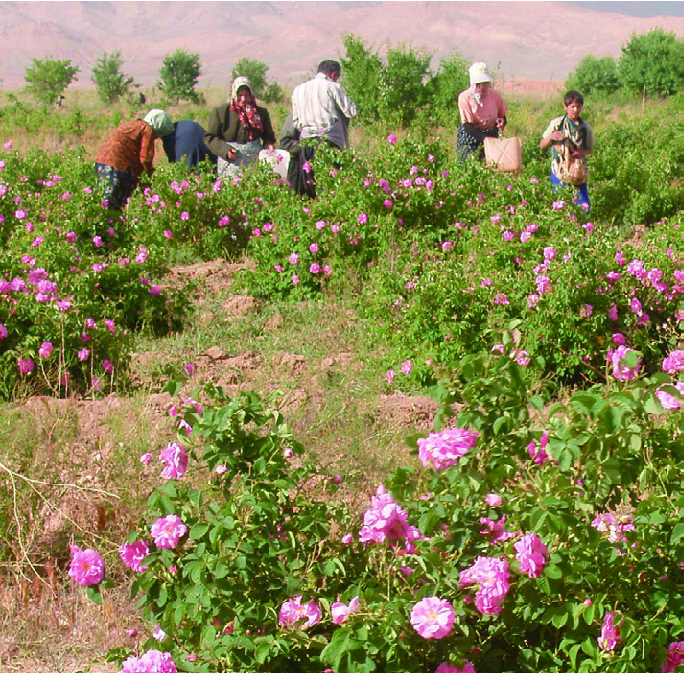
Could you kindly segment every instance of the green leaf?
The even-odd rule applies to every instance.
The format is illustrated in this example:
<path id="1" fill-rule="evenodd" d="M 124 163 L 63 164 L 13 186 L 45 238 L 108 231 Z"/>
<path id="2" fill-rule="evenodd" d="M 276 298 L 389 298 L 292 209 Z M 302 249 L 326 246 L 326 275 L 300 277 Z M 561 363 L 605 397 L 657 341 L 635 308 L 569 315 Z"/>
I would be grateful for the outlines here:
<path id="1" fill-rule="evenodd" d="M 684 537 L 684 523 L 680 522 L 674 526 L 670 539 L 670 543 L 673 545 L 679 545 L 681 541 Z"/>
<path id="2" fill-rule="evenodd" d="M 562 578 L 563 574 L 562 570 L 558 566 L 551 564 L 546 566 L 544 571 L 545 575 L 553 579 L 557 579 Z"/>
<path id="3" fill-rule="evenodd" d="M 339 669 L 338 665 L 344 653 L 350 651 L 358 646 L 358 642 L 353 637 L 352 629 L 348 627 L 342 627 L 334 632 L 330 642 L 321 652 L 320 657 L 322 662 L 329 665 L 335 670 Z"/>
<path id="4" fill-rule="evenodd" d="M 87 597 L 97 604 L 100 605 L 102 604 L 102 596 L 100 590 L 99 585 L 92 586 L 86 586 L 86 593 Z"/>
<path id="5" fill-rule="evenodd" d="M 208 524 L 196 524 L 191 528 L 190 533 L 190 539 L 197 540 L 203 537 L 210 528 Z"/>

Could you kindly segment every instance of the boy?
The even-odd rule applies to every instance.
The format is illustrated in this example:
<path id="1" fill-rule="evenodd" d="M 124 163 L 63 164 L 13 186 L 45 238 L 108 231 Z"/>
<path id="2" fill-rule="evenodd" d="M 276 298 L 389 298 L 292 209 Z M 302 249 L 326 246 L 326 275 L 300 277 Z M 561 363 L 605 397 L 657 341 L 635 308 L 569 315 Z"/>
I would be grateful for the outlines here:
<path id="1" fill-rule="evenodd" d="M 565 116 L 554 118 L 544 133 L 539 145 L 543 150 L 551 145 L 551 182 L 555 191 L 571 182 L 578 188 L 578 194 L 574 202 L 589 214 L 590 208 L 587 181 L 588 174 L 585 157 L 591 153 L 595 146 L 595 140 L 592 127 L 580 117 L 584 102 L 582 95 L 577 91 L 571 90 L 564 95 Z"/>

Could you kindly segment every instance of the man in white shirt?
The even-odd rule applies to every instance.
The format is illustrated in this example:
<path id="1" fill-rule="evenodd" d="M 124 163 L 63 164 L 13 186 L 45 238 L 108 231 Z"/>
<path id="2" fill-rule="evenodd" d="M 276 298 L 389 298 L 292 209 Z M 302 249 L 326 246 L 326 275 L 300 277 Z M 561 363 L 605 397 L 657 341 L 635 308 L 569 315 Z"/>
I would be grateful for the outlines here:
<path id="1" fill-rule="evenodd" d="M 292 119 L 294 127 L 300 132 L 301 138 L 324 137 L 332 144 L 342 149 L 348 147 L 347 123 L 349 119 L 356 117 L 357 111 L 355 103 L 349 98 L 339 83 L 341 68 L 339 61 L 327 60 L 319 63 L 317 75 L 312 79 L 296 87 L 292 95 Z"/>

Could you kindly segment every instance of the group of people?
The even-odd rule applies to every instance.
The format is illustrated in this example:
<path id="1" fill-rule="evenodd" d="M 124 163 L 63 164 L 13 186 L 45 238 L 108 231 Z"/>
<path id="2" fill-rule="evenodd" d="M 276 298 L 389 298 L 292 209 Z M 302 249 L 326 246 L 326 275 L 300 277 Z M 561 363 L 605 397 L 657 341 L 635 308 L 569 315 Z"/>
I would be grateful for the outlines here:
<path id="1" fill-rule="evenodd" d="M 257 161 L 262 150 L 275 151 L 276 139 L 268 110 L 257 104 L 251 83 L 246 77 L 237 77 L 233 83 L 227 103 L 212 110 L 206 131 L 198 122 L 186 120 L 174 123 L 166 111 L 153 109 L 144 118 L 123 124 L 106 139 L 95 157 L 96 174 L 103 187 L 108 209 L 121 210 L 135 189 L 143 172 L 152 175 L 155 139 L 160 138 L 169 162 L 186 161 L 189 169 L 208 159 L 221 177 L 232 175 L 243 166 Z M 297 193 L 315 197 L 315 184 L 311 164 L 318 144 L 322 142 L 341 150 L 349 147 L 348 122 L 357 115 L 357 108 L 339 83 L 341 68 L 339 61 L 327 60 L 320 63 L 315 77 L 295 88 L 292 95 L 292 112 L 285 120 L 278 146 L 289 154 L 287 181 Z M 569 91 L 564 98 L 565 115 L 552 120 L 539 143 L 541 148 L 551 147 L 551 182 L 555 190 L 570 183 L 578 187 L 576 202 L 588 212 L 590 206 L 587 185 L 586 156 L 592 152 L 595 142 L 592 128 L 580 115 L 584 101 L 579 91 Z M 458 107 L 461 121 L 457 135 L 457 153 L 460 163 L 472 156 L 482 158 L 485 138 L 502 136 L 507 122 L 507 110 L 501 94 L 490 86 L 493 80 L 484 62 L 474 62 L 469 69 L 470 87 L 458 96 Z"/>
<path id="2" fill-rule="evenodd" d="M 550 177 L 554 192 L 570 183 L 578 188 L 574 202 L 588 213 L 590 208 L 587 180 L 588 174 L 586 158 L 595 148 L 595 139 L 591 125 L 580 117 L 584 102 L 581 92 L 572 90 L 564 95 L 565 115 L 553 119 L 545 131 L 539 144 L 542 149 L 551 148 L 551 166 Z M 496 138 L 502 136 L 507 122 L 507 110 L 501 94 L 490 86 L 492 79 L 484 62 L 474 62 L 469 69 L 470 87 L 458 96 L 458 105 L 461 122 L 457 135 L 457 154 L 462 164 L 471 154 L 482 158 L 484 153 L 484 139 L 488 137 Z"/>
<path id="3" fill-rule="evenodd" d="M 232 176 L 240 167 L 257 161 L 262 150 L 273 151 L 276 146 L 276 138 L 268 110 L 258 105 L 249 78 L 237 77 L 233 83 L 227 103 L 212 110 L 206 131 L 198 122 L 185 120 L 174 123 L 165 111 L 153 108 L 144 118 L 125 123 L 117 128 L 103 143 L 95 156 L 95 172 L 103 189 L 107 209 L 120 211 L 127 203 L 143 173 L 152 176 L 156 139 L 160 139 L 169 162 L 185 161 L 190 169 L 207 159 L 215 165 L 219 176 Z M 285 121 L 280 147 L 289 153 L 288 182 L 297 193 L 315 196 L 312 173 L 308 163 L 314 156 L 316 143 L 325 142 L 341 150 L 349 147 L 348 132 L 349 120 L 357 115 L 357 107 L 340 85 L 341 66 L 338 61 L 327 60 L 320 63 L 316 77 L 294 88 L 292 99 L 292 112 Z"/>

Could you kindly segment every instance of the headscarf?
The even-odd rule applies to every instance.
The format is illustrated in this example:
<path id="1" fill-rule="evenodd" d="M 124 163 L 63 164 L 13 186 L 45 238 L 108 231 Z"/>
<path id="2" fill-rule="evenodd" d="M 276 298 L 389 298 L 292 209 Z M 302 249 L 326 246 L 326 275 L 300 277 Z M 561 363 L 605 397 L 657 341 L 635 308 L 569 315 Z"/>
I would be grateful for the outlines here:
<path id="1" fill-rule="evenodd" d="M 256 101 L 250 80 L 246 77 L 240 76 L 233 81 L 231 89 L 231 96 L 230 107 L 238 113 L 242 125 L 245 129 L 249 140 L 254 140 L 255 131 L 263 131 L 263 124 L 256 107 Z M 245 86 L 249 91 L 249 101 L 243 106 L 238 105 L 238 90 Z"/>
<path id="2" fill-rule="evenodd" d="M 175 128 L 170 116 L 164 111 L 160 109 L 151 109 L 143 120 L 150 125 L 158 137 L 162 138 L 175 132 Z"/>
<path id="3" fill-rule="evenodd" d="M 481 94 L 476 90 L 477 84 L 493 82 L 488 70 L 487 65 L 483 62 L 475 62 L 469 68 L 471 108 L 472 112 L 476 114 L 478 110 L 483 104 Z"/>

